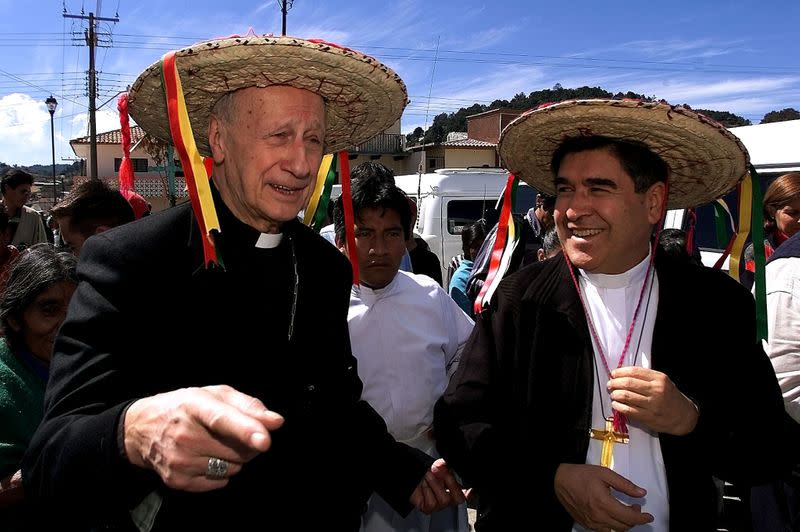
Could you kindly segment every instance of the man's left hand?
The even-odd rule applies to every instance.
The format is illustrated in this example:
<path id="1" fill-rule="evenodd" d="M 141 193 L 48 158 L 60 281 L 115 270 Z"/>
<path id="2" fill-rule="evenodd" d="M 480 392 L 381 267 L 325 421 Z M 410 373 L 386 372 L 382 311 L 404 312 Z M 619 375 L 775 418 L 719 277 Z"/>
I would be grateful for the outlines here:
<path id="1" fill-rule="evenodd" d="M 680 391 L 666 374 L 650 369 L 632 366 L 615 369 L 612 373 L 612 377 L 607 386 L 611 396 L 612 408 L 631 419 L 646 426 L 656 432 L 681 436 L 689 433 L 695 428 L 699 415 L 696 405 Z"/>
<path id="2" fill-rule="evenodd" d="M 466 501 L 461 486 L 450 471 L 443 459 L 438 459 L 432 465 L 410 497 L 411 504 L 424 513 L 431 514 L 450 506 L 456 506 Z"/>

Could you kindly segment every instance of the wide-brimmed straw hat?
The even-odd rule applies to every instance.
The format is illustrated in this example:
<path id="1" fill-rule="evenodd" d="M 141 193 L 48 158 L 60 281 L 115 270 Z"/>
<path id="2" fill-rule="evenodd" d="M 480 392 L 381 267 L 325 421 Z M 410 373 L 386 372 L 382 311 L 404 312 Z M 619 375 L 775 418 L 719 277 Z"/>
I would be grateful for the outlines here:
<path id="1" fill-rule="evenodd" d="M 326 103 L 325 151 L 329 153 L 357 145 L 384 131 L 399 119 L 408 100 L 405 84 L 394 71 L 373 58 L 356 51 L 325 42 L 288 37 L 250 36 L 213 40 L 193 45 L 175 52 L 175 59 L 197 148 L 202 155 L 210 156 L 208 137 L 209 116 L 216 102 L 226 94 L 243 88 L 282 85 L 305 89 L 320 95 Z M 130 114 L 147 133 L 171 142 L 160 60 L 149 67 L 137 78 L 129 92 Z"/>
<path id="2" fill-rule="evenodd" d="M 505 167 L 512 173 L 539 190 L 549 194 L 555 194 L 554 177 L 551 166 L 551 160 L 555 150 L 568 138 L 577 137 L 600 136 L 643 144 L 665 161 L 670 168 L 668 208 L 688 208 L 708 203 L 730 191 L 745 175 L 749 166 L 749 155 L 740 140 L 719 123 L 687 108 L 663 103 L 631 100 L 598 100 L 565 101 L 527 112 L 510 123 L 501 134 L 498 150 Z"/>

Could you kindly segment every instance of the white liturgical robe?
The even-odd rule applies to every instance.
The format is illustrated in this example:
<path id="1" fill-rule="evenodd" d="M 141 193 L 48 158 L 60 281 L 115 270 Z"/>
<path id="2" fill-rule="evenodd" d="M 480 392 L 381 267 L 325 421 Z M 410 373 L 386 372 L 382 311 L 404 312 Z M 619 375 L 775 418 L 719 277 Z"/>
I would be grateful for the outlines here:
<path id="1" fill-rule="evenodd" d="M 650 257 L 648 253 L 648 257 L 628 271 L 618 275 L 594 274 L 581 270 L 579 280 L 584 301 L 587 306 L 598 337 L 593 339 L 595 358 L 595 377 L 592 408 L 592 428 L 605 429 L 605 418 L 612 415 L 610 394 L 607 388 L 609 377 L 596 344 L 598 338 L 608 366 L 612 371 L 617 367 L 646 277 Z M 632 498 L 615 491 L 614 495 L 625 504 L 640 504 L 643 511 L 654 515 L 654 522 L 631 529 L 637 532 L 667 532 L 669 528 L 669 510 L 666 474 L 658 434 L 628 419 L 629 444 L 614 444 L 611 469 L 648 491 L 644 498 Z M 654 268 L 651 274 L 652 282 L 645 287 L 641 305 L 623 366 L 651 367 L 651 350 L 659 293 L 658 281 Z M 587 464 L 600 465 L 602 444 L 600 440 L 590 439 L 586 460 Z M 584 528 L 576 524 L 573 530 L 583 532 Z"/>
<path id="2" fill-rule="evenodd" d="M 435 281 L 427 277 L 399 271 L 391 283 L 379 290 L 360 285 L 354 286 L 351 292 L 348 320 L 353 354 L 358 359 L 358 373 L 364 385 L 362 396 L 384 419 L 391 434 L 398 440 L 436 457 L 435 443 L 432 437 L 433 408 L 436 401 L 442 395 L 457 364 L 465 343 L 473 328 L 473 322 Z M 466 507 L 448 508 L 429 517 L 415 510 L 404 520 L 376 494 L 372 495 L 366 514 L 362 518 L 362 531 L 446 531 L 467 530 Z"/>

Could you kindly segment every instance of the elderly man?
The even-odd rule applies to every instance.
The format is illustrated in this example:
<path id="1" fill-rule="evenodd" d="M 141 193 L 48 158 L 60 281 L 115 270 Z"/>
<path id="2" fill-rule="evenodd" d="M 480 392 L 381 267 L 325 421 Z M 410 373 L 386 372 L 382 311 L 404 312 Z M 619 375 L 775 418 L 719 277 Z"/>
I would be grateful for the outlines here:
<path id="1" fill-rule="evenodd" d="M 360 398 L 361 386 L 348 340 L 347 313 L 352 274 L 345 257 L 296 219 L 312 191 L 323 153 L 363 142 L 396 121 L 406 102 L 405 85 L 389 68 L 360 53 L 328 43 L 291 38 L 249 37 L 209 41 L 170 54 L 140 75 L 130 93 L 131 114 L 147 132 L 172 140 L 185 151 L 184 169 L 204 155 L 214 158 L 210 194 L 202 197 L 202 176 L 196 174 L 199 200 L 105 232 L 88 240 L 81 254 L 80 285 L 55 347 L 43 421 L 22 467 L 25 490 L 64 525 L 134 524 L 141 530 L 267 529 L 272 530 L 356 530 L 368 495 L 375 490 L 403 514 L 416 506 L 431 512 L 453 501 L 439 480 L 448 477 L 447 467 L 429 470 L 433 460 L 393 440 L 379 415 Z"/>
<path id="2" fill-rule="evenodd" d="M 775 376 L 756 336 L 754 302 L 745 289 L 720 272 L 655 256 L 653 232 L 663 219 L 666 207 L 697 206 L 725 193 L 745 175 L 748 156 L 740 142 L 723 127 L 684 108 L 645 102 L 592 100 L 565 102 L 525 114 L 507 127 L 501 137 L 500 153 L 508 169 L 540 190 L 557 193 L 554 216 L 565 260 L 549 260 L 529 266 L 504 279 L 488 309 L 480 316 L 457 371 L 435 411 L 435 427 L 439 451 L 480 495 L 478 531 L 513 530 L 516 523 L 535 521 L 540 528 L 553 531 L 612 530 L 714 530 L 716 501 L 712 477 L 749 481 L 779 476 L 798 449 L 797 425 L 785 414 Z"/>

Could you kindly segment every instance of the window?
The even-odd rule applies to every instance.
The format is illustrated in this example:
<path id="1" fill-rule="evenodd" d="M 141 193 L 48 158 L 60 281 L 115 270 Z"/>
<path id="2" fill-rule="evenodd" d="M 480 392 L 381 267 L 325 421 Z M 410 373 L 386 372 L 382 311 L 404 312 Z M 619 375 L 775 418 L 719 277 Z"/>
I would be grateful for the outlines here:
<path id="1" fill-rule="evenodd" d="M 148 159 L 144 158 L 131 158 L 134 173 L 148 173 Z M 120 158 L 114 158 L 114 169 L 117 173 L 120 168 L 122 159 Z"/>
<path id="2" fill-rule="evenodd" d="M 497 198 L 489 198 L 485 199 L 452 200 L 447 203 L 447 228 L 449 233 L 454 235 L 461 234 L 463 227 L 483 218 L 487 221 L 487 228 L 491 228 L 499 219 L 499 211 L 495 211 L 494 208 Z"/>
<path id="3" fill-rule="evenodd" d="M 494 210 L 499 198 L 488 198 L 484 199 L 452 200 L 447 203 L 447 224 L 448 232 L 455 235 L 460 234 L 464 227 L 482 218 L 486 220 L 487 229 L 491 228 L 498 222 L 501 210 Z M 512 212 L 523 216 L 535 205 L 536 189 L 521 183 L 518 187 L 515 206 Z"/>
<path id="4" fill-rule="evenodd" d="M 428 167 L 426 171 L 431 172 L 439 168 L 443 168 L 445 165 L 444 157 L 428 157 Z"/>

